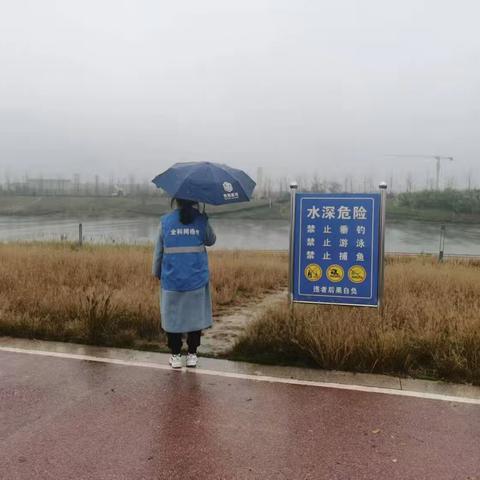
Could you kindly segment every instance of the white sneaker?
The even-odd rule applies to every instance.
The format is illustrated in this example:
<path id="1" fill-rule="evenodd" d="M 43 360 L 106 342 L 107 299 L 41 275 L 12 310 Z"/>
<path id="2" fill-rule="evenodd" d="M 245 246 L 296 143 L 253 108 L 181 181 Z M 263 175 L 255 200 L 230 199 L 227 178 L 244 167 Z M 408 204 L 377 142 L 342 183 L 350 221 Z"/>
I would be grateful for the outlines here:
<path id="1" fill-rule="evenodd" d="M 169 358 L 169 363 L 172 368 L 180 368 L 182 367 L 182 363 L 181 354 L 177 354 L 175 355 L 171 355 L 170 360 Z"/>
<path id="2" fill-rule="evenodd" d="M 196 367 L 197 365 L 198 359 L 196 354 L 188 353 L 186 361 L 186 366 L 189 367 Z"/>

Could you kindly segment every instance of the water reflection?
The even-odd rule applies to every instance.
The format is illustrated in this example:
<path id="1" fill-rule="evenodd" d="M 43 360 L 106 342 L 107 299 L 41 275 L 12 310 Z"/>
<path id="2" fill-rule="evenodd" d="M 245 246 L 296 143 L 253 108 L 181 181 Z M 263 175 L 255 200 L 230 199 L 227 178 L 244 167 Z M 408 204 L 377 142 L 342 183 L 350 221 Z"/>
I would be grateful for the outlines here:
<path id="1" fill-rule="evenodd" d="M 211 221 L 217 233 L 218 242 L 215 248 L 275 250 L 284 250 L 288 249 L 289 229 L 288 222 L 283 220 L 238 220 L 216 218 Z M 72 241 L 78 240 L 78 221 L 70 218 L 38 217 L 0 217 L 0 241 L 60 240 L 62 238 Z M 158 219 L 150 217 L 140 217 L 129 219 L 120 219 L 108 218 L 87 220 L 83 222 L 83 233 L 85 241 L 97 243 L 118 243 L 145 244 L 154 240 L 158 226 Z M 386 233 L 386 249 L 391 252 L 426 253 L 438 253 L 440 225 L 414 221 L 388 223 Z M 480 225 L 464 224 L 447 224 L 445 248 L 446 253 L 480 255 Z"/>

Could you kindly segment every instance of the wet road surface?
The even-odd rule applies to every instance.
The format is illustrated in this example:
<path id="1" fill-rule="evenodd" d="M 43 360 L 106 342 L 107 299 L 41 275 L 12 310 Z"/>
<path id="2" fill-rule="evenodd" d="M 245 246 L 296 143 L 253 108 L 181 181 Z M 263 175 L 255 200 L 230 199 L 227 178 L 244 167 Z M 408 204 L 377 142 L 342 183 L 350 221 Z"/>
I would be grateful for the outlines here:
<path id="1" fill-rule="evenodd" d="M 403 479 L 467 480 L 480 479 L 480 407 L 476 405 L 344 390 L 329 389 L 197 374 L 193 371 L 172 371 L 61 358 L 55 358 L 0 351 L 0 479 L 181 479 Z"/>

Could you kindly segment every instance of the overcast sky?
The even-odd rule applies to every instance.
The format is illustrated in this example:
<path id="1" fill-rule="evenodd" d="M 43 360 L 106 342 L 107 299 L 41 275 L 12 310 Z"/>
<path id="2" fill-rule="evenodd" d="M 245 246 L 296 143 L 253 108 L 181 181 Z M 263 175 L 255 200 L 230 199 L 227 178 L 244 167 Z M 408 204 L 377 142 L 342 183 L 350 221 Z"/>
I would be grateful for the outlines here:
<path id="1" fill-rule="evenodd" d="M 410 170 L 420 184 L 434 174 L 434 160 L 385 158 L 385 153 L 432 154 L 453 155 L 456 161 L 444 167 L 445 178 L 454 176 L 462 187 L 470 170 L 477 186 L 480 182 L 480 3 L 476 0 L 317 0 L 130 0 L 0 0 L 0 173 L 71 177 L 72 173 L 126 176 L 133 172 L 137 178 L 150 178 L 177 161 L 208 160 L 228 163 L 255 174 L 258 167 L 271 174 L 293 177 L 317 171 L 320 176 L 342 179 L 347 174 L 379 180 L 392 176 L 399 181 Z"/>

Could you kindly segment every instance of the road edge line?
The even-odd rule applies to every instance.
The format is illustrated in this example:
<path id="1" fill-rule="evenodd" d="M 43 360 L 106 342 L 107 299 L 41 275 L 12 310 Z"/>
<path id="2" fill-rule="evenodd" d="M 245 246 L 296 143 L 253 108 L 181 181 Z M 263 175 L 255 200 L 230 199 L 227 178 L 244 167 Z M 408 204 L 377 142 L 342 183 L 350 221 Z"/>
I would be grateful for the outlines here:
<path id="1" fill-rule="evenodd" d="M 248 374 L 215 370 L 201 369 L 202 368 L 190 369 L 183 368 L 176 371 L 191 374 L 195 374 L 215 376 L 262 382 L 314 387 L 382 394 L 407 397 L 452 402 L 476 405 L 480 405 L 480 399 L 465 397 L 408 390 L 404 390 L 389 388 L 337 383 L 333 382 L 324 382 L 262 375 Z M 97 362 L 125 366 L 130 366 L 169 371 L 175 371 L 168 365 L 156 363 L 131 360 L 126 360 L 88 355 L 80 354 L 56 352 L 0 346 L 0 351 L 15 353 L 35 355 L 58 358 Z"/>

